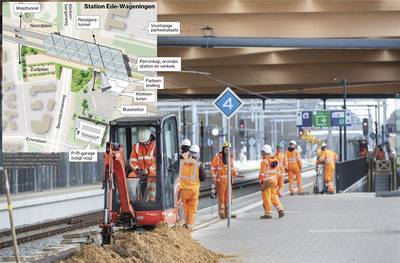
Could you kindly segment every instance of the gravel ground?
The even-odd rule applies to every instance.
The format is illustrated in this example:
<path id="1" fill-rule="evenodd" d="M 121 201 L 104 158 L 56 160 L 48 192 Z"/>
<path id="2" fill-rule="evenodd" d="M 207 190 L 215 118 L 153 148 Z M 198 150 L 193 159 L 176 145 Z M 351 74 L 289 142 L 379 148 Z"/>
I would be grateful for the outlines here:
<path id="1" fill-rule="evenodd" d="M 98 231 L 100 227 L 96 226 L 92 226 L 87 228 L 79 230 L 76 230 L 57 235 L 52 236 L 47 238 L 36 240 L 34 241 L 21 244 L 18 245 L 19 249 L 19 252 L 21 256 L 27 256 L 33 253 L 42 251 L 45 248 L 55 246 L 59 246 L 61 242 L 63 239 L 63 234 L 79 232 L 86 231 Z M 0 249 L 0 253 L 1 257 L 6 257 L 13 256 L 14 252 L 12 247 L 8 247 L 10 248 L 6 248 Z"/>

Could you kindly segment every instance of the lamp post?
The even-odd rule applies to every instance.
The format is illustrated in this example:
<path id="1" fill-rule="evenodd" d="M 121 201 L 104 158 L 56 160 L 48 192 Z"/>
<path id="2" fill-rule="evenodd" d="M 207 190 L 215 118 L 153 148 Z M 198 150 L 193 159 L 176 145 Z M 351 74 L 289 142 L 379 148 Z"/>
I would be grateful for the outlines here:
<path id="1" fill-rule="evenodd" d="M 345 111 L 346 113 L 347 106 L 346 108 L 347 92 L 347 87 L 348 83 L 347 79 L 342 79 L 334 78 L 334 81 L 337 81 L 341 83 L 343 87 L 343 108 Z M 347 130 L 346 123 L 344 123 L 343 128 L 343 161 L 346 161 L 347 159 Z M 341 137 L 341 127 L 339 127 L 339 136 L 340 144 L 342 144 Z M 341 148 L 340 151 L 340 156 L 342 155 L 341 152 Z"/>
<path id="2" fill-rule="evenodd" d="M 183 108 L 182 113 L 183 131 L 183 139 L 187 138 L 186 137 L 186 119 L 185 108 L 189 107 L 191 106 L 185 105 L 181 107 Z"/>

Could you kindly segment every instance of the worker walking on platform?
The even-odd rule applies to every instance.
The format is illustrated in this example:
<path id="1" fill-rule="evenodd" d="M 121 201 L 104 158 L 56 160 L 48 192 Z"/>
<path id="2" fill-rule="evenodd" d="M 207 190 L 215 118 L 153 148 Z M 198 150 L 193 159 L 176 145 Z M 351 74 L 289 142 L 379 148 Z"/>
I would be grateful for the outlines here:
<path id="1" fill-rule="evenodd" d="M 298 189 L 298 195 L 302 195 L 303 192 L 302 187 L 302 176 L 301 178 L 302 162 L 301 157 L 298 151 L 296 150 L 297 144 L 293 139 L 289 144 L 288 148 L 285 153 L 285 168 L 287 169 L 289 182 L 290 195 L 294 195 L 294 176 L 296 176 L 297 185 Z"/>
<path id="2" fill-rule="evenodd" d="M 188 139 L 184 139 L 181 144 L 181 152 L 180 159 L 187 159 L 189 156 L 189 150 L 191 146 L 191 141 Z"/>
<path id="3" fill-rule="evenodd" d="M 130 165 L 133 171 L 129 173 L 128 177 L 135 177 L 144 178 L 145 182 L 146 182 L 145 193 L 142 193 L 143 197 L 148 201 L 156 201 L 156 141 L 149 128 L 145 127 L 138 130 L 138 143 L 135 143 L 132 148 L 132 152 L 130 156 Z"/>
<path id="4" fill-rule="evenodd" d="M 284 210 L 282 205 L 280 202 L 278 192 L 277 190 L 278 178 L 280 174 L 281 167 L 279 166 L 279 162 L 276 156 L 272 156 L 272 149 L 270 145 L 263 145 L 261 152 L 263 158 L 261 162 L 260 172 L 258 178 L 261 186 L 264 211 L 264 215 L 259 218 L 264 219 L 272 219 L 272 205 L 276 208 L 279 214 L 279 218 L 284 217 Z"/>
<path id="5" fill-rule="evenodd" d="M 211 162 L 211 166 L 210 170 L 212 178 L 212 182 L 217 191 L 218 205 L 219 216 L 221 219 L 225 219 L 228 213 L 227 209 L 228 199 L 231 201 L 233 196 L 228 197 L 228 183 L 227 179 L 228 169 L 227 162 L 228 164 L 228 156 L 230 156 L 230 160 L 231 170 L 232 179 L 230 183 L 232 184 L 233 180 L 233 176 L 237 176 L 238 174 L 234 167 L 234 161 L 232 153 L 228 154 L 228 145 L 230 146 L 229 142 L 225 142 L 222 147 L 222 151 L 216 154 Z M 234 218 L 237 216 L 232 213 L 231 217 Z"/>
<path id="6" fill-rule="evenodd" d="M 189 152 L 188 158 L 182 159 L 180 163 L 180 192 L 182 203 L 185 223 L 185 227 L 191 230 L 195 222 L 198 204 L 200 184 L 200 181 L 204 181 L 205 177 L 204 170 L 200 161 L 199 162 L 200 153 L 200 149 L 198 145 L 194 145 L 190 147 Z"/>
<path id="7" fill-rule="evenodd" d="M 279 169 L 278 184 L 278 193 L 280 197 L 282 196 L 284 187 L 284 182 L 285 168 L 284 164 L 285 154 L 281 151 L 282 147 L 279 143 L 276 147 L 275 156 L 277 158 L 278 162 Z"/>
<path id="8" fill-rule="evenodd" d="M 321 151 L 322 151 L 320 156 L 317 160 L 317 164 L 324 164 L 324 175 L 325 183 L 327 184 L 328 188 L 328 192 L 333 194 L 335 190 L 333 184 L 333 180 L 335 172 L 335 163 L 338 159 L 338 158 L 337 154 L 333 151 L 329 149 L 327 149 L 327 144 L 322 142 L 321 147 Z"/>

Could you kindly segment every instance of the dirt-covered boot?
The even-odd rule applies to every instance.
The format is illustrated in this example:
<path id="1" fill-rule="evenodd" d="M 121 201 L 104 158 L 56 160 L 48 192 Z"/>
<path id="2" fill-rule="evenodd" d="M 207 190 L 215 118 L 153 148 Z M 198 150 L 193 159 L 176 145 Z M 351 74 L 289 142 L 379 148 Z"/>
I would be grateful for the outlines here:
<path id="1" fill-rule="evenodd" d="M 270 215 L 263 215 L 259 218 L 262 219 L 272 219 L 272 216 Z"/>
<path id="2" fill-rule="evenodd" d="M 279 218 L 280 218 L 284 216 L 284 212 L 285 211 L 281 210 L 279 212 L 278 210 Z"/>

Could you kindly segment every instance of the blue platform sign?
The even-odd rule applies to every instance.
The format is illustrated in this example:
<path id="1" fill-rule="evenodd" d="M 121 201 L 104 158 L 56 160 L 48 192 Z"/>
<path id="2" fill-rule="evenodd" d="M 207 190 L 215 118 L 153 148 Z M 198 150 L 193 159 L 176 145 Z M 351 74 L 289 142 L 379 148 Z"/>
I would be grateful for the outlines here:
<path id="1" fill-rule="evenodd" d="M 218 96 L 218 97 L 213 103 L 213 104 L 226 118 L 230 119 L 244 104 L 242 100 L 228 87 Z"/>
<path id="2" fill-rule="evenodd" d="M 330 112 L 330 126 L 333 127 L 337 127 L 346 125 L 347 126 L 351 126 L 351 116 L 349 111 L 341 110 L 333 110 L 331 111 Z"/>
<path id="3" fill-rule="evenodd" d="M 313 121 L 312 123 L 313 117 L 313 112 L 311 111 L 299 111 L 298 113 L 297 111 L 296 126 L 299 127 L 312 127 Z"/>

